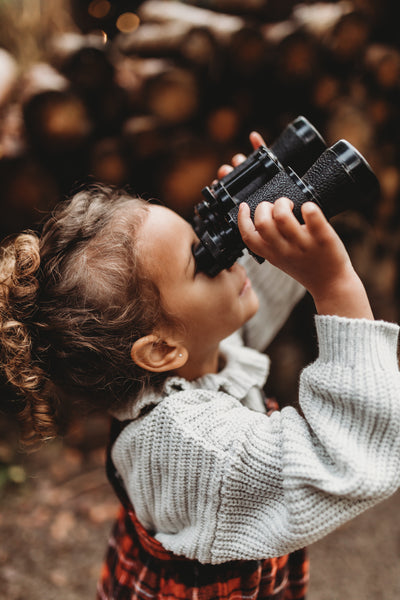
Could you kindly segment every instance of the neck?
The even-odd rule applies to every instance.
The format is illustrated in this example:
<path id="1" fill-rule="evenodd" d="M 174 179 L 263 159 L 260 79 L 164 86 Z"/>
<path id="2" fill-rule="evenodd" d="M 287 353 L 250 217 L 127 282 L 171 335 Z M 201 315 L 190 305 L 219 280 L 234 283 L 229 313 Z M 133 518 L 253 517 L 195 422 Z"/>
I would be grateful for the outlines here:
<path id="1" fill-rule="evenodd" d="M 208 352 L 191 352 L 187 361 L 182 367 L 176 370 L 176 374 L 188 380 L 189 381 L 194 380 L 204 375 L 212 373 L 217 373 L 219 370 L 219 344 L 215 347 L 206 351 Z"/>

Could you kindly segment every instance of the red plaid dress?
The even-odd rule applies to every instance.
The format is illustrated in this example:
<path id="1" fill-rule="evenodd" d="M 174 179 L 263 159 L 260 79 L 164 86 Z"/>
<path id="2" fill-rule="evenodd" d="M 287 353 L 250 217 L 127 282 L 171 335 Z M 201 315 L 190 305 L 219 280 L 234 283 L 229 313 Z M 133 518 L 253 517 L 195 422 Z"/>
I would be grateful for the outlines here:
<path id="1" fill-rule="evenodd" d="M 110 448 L 125 424 L 114 421 L 112 425 L 107 464 L 107 475 L 122 504 L 109 541 L 106 557 L 102 570 L 97 592 L 97 600 L 265 600 L 305 600 L 309 575 L 309 565 L 305 548 L 278 558 L 249 561 L 234 561 L 217 565 L 205 564 L 176 555 L 164 549 L 160 542 L 150 535 L 139 522 L 111 459 Z"/>

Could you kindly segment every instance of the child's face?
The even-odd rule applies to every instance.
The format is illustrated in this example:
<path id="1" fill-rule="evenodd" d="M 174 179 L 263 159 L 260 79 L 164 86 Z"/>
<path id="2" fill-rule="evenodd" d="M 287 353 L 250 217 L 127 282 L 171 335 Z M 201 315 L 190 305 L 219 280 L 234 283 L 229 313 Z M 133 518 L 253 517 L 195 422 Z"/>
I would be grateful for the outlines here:
<path id="1" fill-rule="evenodd" d="M 149 205 L 149 212 L 138 232 L 141 259 L 145 272 L 157 286 L 160 292 L 164 308 L 184 325 L 184 342 L 189 353 L 198 354 L 199 348 L 211 351 L 217 347 L 220 341 L 235 331 L 257 312 L 258 306 L 258 299 L 248 280 L 245 270 L 241 265 L 235 264 L 228 270 L 223 270 L 214 279 L 200 272 L 196 274 L 196 266 L 192 250 L 199 242 L 198 238 L 189 223 L 174 212 L 164 207 L 156 205 Z"/>

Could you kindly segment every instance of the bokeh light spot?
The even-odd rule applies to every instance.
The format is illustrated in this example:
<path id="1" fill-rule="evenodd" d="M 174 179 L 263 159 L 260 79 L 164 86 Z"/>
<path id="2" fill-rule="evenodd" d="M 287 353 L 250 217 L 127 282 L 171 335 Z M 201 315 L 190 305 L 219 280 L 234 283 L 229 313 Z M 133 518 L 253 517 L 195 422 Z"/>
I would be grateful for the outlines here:
<path id="1" fill-rule="evenodd" d="M 116 25 L 119 31 L 123 33 L 128 33 L 134 31 L 138 27 L 140 23 L 140 19 L 136 14 L 129 12 L 125 12 L 119 16 L 117 20 Z"/>
<path id="2" fill-rule="evenodd" d="M 91 16 L 97 19 L 101 19 L 107 16 L 111 8 L 111 3 L 107 0 L 92 0 L 88 7 L 88 11 Z"/>

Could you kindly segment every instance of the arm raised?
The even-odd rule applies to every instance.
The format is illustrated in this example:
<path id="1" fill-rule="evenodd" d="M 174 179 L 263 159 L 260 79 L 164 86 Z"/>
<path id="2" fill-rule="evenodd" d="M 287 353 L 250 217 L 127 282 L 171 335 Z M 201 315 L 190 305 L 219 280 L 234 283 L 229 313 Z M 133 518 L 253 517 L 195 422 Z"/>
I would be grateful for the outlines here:
<path id="1" fill-rule="evenodd" d="M 301 225 L 292 212 L 293 204 L 288 198 L 280 198 L 273 204 L 269 202 L 259 203 L 252 222 L 249 207 L 244 203 L 240 206 L 238 224 L 244 243 L 255 253 L 263 257 L 272 264 L 290 275 L 305 287 L 313 297 L 318 313 L 353 318 L 374 319 L 364 286 L 354 269 L 344 245 L 317 205 L 311 202 L 305 203 L 302 207 L 302 215 L 305 223 Z"/>

